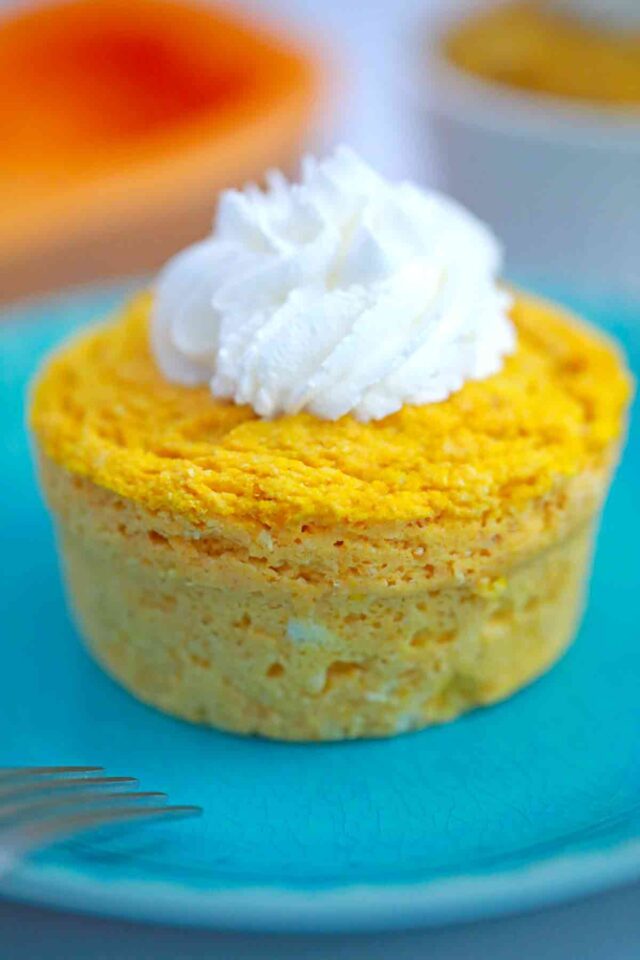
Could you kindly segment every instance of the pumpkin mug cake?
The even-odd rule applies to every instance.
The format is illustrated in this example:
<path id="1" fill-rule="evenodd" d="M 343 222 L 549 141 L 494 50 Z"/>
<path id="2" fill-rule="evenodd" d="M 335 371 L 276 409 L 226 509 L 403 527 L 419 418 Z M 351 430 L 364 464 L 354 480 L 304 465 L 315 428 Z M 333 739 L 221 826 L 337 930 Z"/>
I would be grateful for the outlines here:
<path id="1" fill-rule="evenodd" d="M 71 604 L 88 646 L 107 671 L 141 699 L 179 717 L 234 731 L 285 739 L 320 740 L 391 735 L 453 718 L 466 710 L 504 698 L 546 670 L 569 645 L 581 614 L 594 531 L 622 443 L 630 382 L 618 350 L 601 335 L 554 305 L 499 286 L 500 248 L 489 230 L 449 199 L 405 183 L 389 184 L 345 148 L 320 164 L 307 160 L 299 186 L 272 174 L 265 192 L 254 188 L 222 195 L 213 236 L 182 253 L 166 267 L 152 293 L 139 296 L 106 325 L 83 333 L 48 361 L 35 386 L 31 414 L 44 490 L 55 518 Z"/>

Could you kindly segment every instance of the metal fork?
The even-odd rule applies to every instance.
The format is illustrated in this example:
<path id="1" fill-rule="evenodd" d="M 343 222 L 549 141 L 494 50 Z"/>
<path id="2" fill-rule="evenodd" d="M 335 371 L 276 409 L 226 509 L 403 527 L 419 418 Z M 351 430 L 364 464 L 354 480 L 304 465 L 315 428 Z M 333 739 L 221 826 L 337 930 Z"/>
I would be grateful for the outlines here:
<path id="1" fill-rule="evenodd" d="M 165 793 L 136 790 L 137 781 L 134 777 L 104 776 L 102 767 L 84 766 L 54 766 L 22 768 L 0 768 L 0 877 L 22 859 L 35 850 L 89 831 L 112 826 L 160 820 L 173 820 L 198 815 L 202 812 L 200 807 L 188 805 L 168 805 Z"/>

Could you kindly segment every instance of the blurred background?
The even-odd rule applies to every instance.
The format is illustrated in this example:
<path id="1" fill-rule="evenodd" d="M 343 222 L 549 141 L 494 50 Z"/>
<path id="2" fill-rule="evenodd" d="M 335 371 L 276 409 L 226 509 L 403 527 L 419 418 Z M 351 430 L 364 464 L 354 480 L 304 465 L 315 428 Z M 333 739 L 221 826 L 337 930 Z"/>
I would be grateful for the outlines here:
<path id="1" fill-rule="evenodd" d="M 0 0 L 0 301 L 10 301 L 59 288 L 153 271 L 174 251 L 209 230 L 218 189 L 256 179 L 272 164 L 293 172 L 302 151 L 321 152 L 337 141 L 347 141 L 385 175 L 411 178 L 447 189 L 492 224 L 505 243 L 509 273 L 526 282 L 635 301 L 640 295 L 640 4 L 632 0 L 601 0 L 609 15 L 598 16 L 598 0 L 533 0 L 511 3 L 471 0 L 225 0 Z"/>

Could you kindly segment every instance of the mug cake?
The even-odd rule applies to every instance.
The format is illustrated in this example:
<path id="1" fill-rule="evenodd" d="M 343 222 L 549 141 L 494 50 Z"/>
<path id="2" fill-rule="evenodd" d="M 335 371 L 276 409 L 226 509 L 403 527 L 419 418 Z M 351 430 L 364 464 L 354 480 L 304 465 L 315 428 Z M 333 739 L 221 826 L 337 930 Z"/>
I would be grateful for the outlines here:
<path id="1" fill-rule="evenodd" d="M 447 197 L 404 183 L 388 183 L 344 147 L 321 163 L 307 160 L 298 185 L 272 173 L 265 188 L 223 194 L 212 235 L 171 260 L 151 291 L 137 296 L 106 324 L 84 332 L 48 360 L 34 385 L 31 414 L 42 485 L 55 520 L 71 608 L 90 651 L 109 673 L 140 699 L 178 717 L 232 731 L 290 740 L 325 740 L 390 735 L 424 727 L 507 697 L 548 669 L 572 641 L 582 612 L 595 530 L 623 440 L 631 382 L 620 353 L 603 335 L 556 306 L 499 284 L 501 249 L 490 230 Z"/>

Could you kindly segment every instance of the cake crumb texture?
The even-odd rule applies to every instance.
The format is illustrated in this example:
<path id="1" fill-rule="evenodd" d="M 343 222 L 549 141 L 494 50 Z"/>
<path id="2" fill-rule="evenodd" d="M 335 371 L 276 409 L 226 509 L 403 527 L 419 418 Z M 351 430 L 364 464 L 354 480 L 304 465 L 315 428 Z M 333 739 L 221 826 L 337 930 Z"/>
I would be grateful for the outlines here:
<path id="1" fill-rule="evenodd" d="M 348 588 L 290 589 L 287 583 L 270 583 L 256 590 L 249 568 L 246 581 L 231 588 L 210 569 L 194 579 L 169 541 L 146 544 L 94 537 L 89 516 L 88 527 L 60 525 L 61 542 L 71 603 L 91 651 L 106 670 L 143 701 L 188 720 L 237 732 L 290 740 L 323 740 L 392 735 L 451 719 L 467 710 L 502 699 L 546 670 L 561 654 L 573 636 L 581 609 L 593 539 L 590 524 L 494 581 L 454 583 L 410 594 L 389 590 L 356 593 Z"/>

